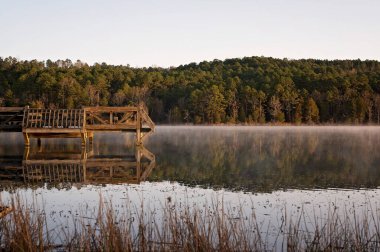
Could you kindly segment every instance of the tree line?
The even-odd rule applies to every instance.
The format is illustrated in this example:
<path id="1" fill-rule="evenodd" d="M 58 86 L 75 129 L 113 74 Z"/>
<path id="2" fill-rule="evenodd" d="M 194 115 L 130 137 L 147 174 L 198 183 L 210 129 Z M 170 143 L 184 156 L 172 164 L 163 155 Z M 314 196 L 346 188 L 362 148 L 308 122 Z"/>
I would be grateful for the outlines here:
<path id="1" fill-rule="evenodd" d="M 146 104 L 153 120 L 159 123 L 193 123 L 197 124 L 240 123 L 264 124 L 269 122 L 276 123 L 348 123 L 352 124 L 373 123 L 380 124 L 380 62 L 372 60 L 318 60 L 312 59 L 294 60 L 263 57 L 253 57 L 208 61 L 167 68 L 154 67 L 140 68 L 119 65 L 95 64 L 91 66 L 78 60 L 39 61 L 35 60 L 25 61 L 10 57 L 0 59 L 0 106 L 28 106 L 42 108 L 79 108 L 83 106 L 117 106 L 134 105 L 142 102 Z"/>

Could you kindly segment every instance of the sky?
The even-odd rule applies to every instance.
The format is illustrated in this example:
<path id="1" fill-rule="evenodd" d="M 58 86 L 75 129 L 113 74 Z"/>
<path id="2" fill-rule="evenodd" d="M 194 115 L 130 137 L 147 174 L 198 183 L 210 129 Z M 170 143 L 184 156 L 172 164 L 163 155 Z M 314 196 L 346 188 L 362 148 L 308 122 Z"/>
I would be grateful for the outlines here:
<path id="1" fill-rule="evenodd" d="M 380 0 L 232 0 L 228 1 L 218 0 L 172 0 L 139 1 L 115 0 L 32 0 L 0 0 L 0 57 L 12 56 L 22 60 L 39 59 L 37 60 L 79 59 L 90 64 L 105 62 L 109 64 L 142 67 L 156 66 L 167 67 L 207 60 L 261 56 L 294 59 L 306 58 L 329 59 L 371 59 L 380 60 Z"/>

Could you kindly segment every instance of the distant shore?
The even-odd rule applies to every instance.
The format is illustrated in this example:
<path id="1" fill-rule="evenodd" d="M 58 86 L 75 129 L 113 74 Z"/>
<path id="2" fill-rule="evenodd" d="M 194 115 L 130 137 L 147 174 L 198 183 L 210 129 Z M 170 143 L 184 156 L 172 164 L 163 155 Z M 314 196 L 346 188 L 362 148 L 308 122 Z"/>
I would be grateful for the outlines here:
<path id="1" fill-rule="evenodd" d="M 205 126 L 214 127 L 227 127 L 225 126 L 232 127 L 267 127 L 265 126 L 272 127 L 324 127 L 338 127 L 349 126 L 356 127 L 354 126 L 367 127 L 380 127 L 380 124 L 336 124 L 332 123 L 314 124 L 299 124 L 281 123 L 277 123 L 255 124 L 248 124 L 250 123 L 242 124 L 194 124 L 190 123 L 178 124 L 160 123 L 156 123 L 156 126 L 193 126 L 197 127 L 198 126 L 202 126 L 207 127 Z"/>

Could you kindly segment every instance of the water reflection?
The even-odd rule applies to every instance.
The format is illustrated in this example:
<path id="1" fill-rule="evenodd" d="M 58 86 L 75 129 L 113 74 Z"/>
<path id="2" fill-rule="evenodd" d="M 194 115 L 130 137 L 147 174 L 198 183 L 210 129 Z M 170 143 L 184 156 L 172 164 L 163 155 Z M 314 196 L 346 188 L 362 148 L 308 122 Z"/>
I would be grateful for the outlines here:
<path id="1" fill-rule="evenodd" d="M 28 187 L 69 188 L 74 184 L 77 188 L 87 184 L 116 184 L 120 183 L 137 184 L 147 179 L 155 166 L 155 156 L 143 146 L 137 146 L 130 152 L 124 155 L 98 154 L 95 153 L 92 146 L 88 149 L 80 149 L 80 151 L 61 151 L 53 145 L 47 145 L 46 148 L 25 148 L 23 156 L 17 155 L 0 155 L 0 189 L 5 190 L 17 187 Z"/>
<path id="2" fill-rule="evenodd" d="M 200 185 L 204 187 L 221 188 L 228 188 L 233 190 L 262 191 L 271 191 L 280 189 L 299 188 L 305 189 L 324 188 L 375 188 L 380 186 L 380 127 L 215 127 L 159 127 L 156 133 L 149 141 L 149 147 L 157 156 L 157 168 L 149 179 L 178 181 L 187 185 Z"/>
<path id="3" fill-rule="evenodd" d="M 58 223 L 67 223 L 67 216 L 83 212 L 86 220 L 97 221 L 100 194 L 105 195 L 105 202 L 112 203 L 114 211 L 123 216 L 127 212 L 131 214 L 130 220 L 138 220 L 141 213 L 153 213 L 152 218 L 143 218 L 149 223 L 153 220 L 156 227 L 165 222 L 166 207 L 183 214 L 191 207 L 208 211 L 215 205 L 230 209 L 231 223 L 242 220 L 251 228 L 250 215 L 253 210 L 263 238 L 268 235 L 269 244 L 281 240 L 283 219 L 297 219 L 301 211 L 312 218 L 305 218 L 305 231 L 311 226 L 330 227 L 323 222 L 330 217 L 332 208 L 335 216 L 345 217 L 347 213 L 371 213 L 375 218 L 379 212 L 378 205 L 380 190 L 344 190 L 348 188 L 376 188 L 380 186 L 380 127 L 280 127 L 158 127 L 156 133 L 148 139 L 145 146 L 155 154 L 134 148 L 134 139 L 122 134 L 100 134 L 95 137 L 93 149 L 82 153 L 79 142 L 72 140 L 43 140 L 40 150 L 34 141 L 29 152 L 24 153 L 22 136 L 9 134 L 0 135 L 0 185 L 4 190 L 0 196 L 8 201 L 14 191 L 6 186 L 18 184 L 22 195 L 27 199 L 40 199 L 50 227 L 56 227 Z M 135 185 L 124 184 L 124 182 L 137 182 L 145 180 L 161 182 Z M 311 189 L 332 187 L 341 189 L 325 190 L 287 190 L 291 188 Z M 70 188 L 70 190 L 46 190 L 52 188 Z M 138 159 L 141 155 L 141 167 L 137 169 Z M 107 186 L 91 186 L 105 182 Z M 234 191 L 241 189 L 254 193 Z M 36 191 L 28 189 L 37 185 Z M 232 190 L 218 190 L 218 188 L 227 188 Z"/>
<path id="4" fill-rule="evenodd" d="M 141 169 L 141 177 L 138 181 L 147 180 L 157 182 L 166 181 L 177 182 L 189 186 L 198 186 L 215 189 L 222 188 L 255 192 L 271 192 L 280 189 L 353 188 L 376 188 L 380 186 L 380 127 L 182 127 L 160 126 L 152 136 L 145 142 L 145 146 L 155 154 L 156 168 L 152 170 L 149 179 Z M 70 139 L 61 140 L 51 139 L 42 141 L 42 150 L 38 151 L 37 143 L 32 141 L 30 160 L 59 160 L 63 164 L 65 160 L 86 160 L 86 178 L 74 179 L 80 183 L 99 183 L 115 171 L 103 167 L 112 163 L 111 158 L 125 160 L 115 164 L 120 180 L 114 176 L 112 181 L 123 182 L 128 170 L 126 162 L 136 156 L 135 152 L 133 135 L 118 133 L 100 133 L 95 136 L 93 150 L 87 153 L 87 157 L 81 157 L 80 142 Z M 9 168 L 19 162 L 18 167 L 22 167 L 23 151 L 23 140 L 21 134 L 0 134 L 0 157 L 6 158 Z M 19 179 L 24 183 L 24 178 L 16 175 L 13 180 Z M 98 180 L 89 174 L 96 174 L 103 179 Z M 0 175 L 10 172 L 1 168 Z M 11 168 L 12 172 L 17 173 L 16 169 Z M 4 179 L 9 177 L 1 175 Z M 96 172 L 94 167 L 98 167 Z"/>

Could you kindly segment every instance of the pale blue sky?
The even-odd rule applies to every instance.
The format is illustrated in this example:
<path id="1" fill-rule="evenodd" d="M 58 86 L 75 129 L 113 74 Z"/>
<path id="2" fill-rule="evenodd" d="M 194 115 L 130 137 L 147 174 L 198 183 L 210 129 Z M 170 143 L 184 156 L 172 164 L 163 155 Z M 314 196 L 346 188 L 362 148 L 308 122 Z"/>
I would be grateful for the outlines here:
<path id="1" fill-rule="evenodd" d="M 73 0 L 0 0 L 0 57 L 12 56 L 22 59 L 56 60 L 69 58 L 74 61 L 80 59 L 91 64 L 98 62 L 136 66 L 161 66 L 165 67 L 207 60 L 252 56 L 267 56 L 279 58 L 360 59 L 380 59 L 380 0 L 277 0 L 247 1 L 234 0 L 228 1 L 196 1 L 169 1 Z"/>

